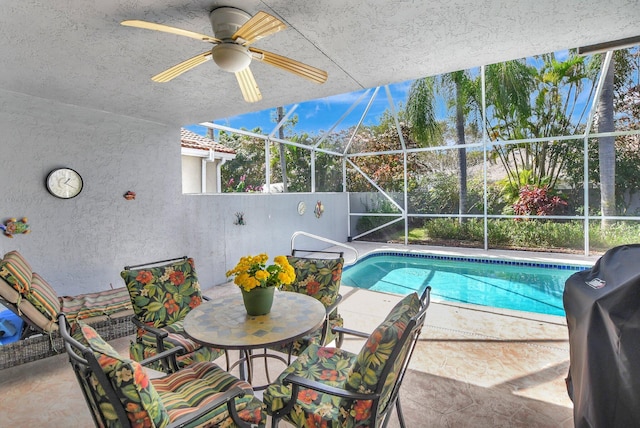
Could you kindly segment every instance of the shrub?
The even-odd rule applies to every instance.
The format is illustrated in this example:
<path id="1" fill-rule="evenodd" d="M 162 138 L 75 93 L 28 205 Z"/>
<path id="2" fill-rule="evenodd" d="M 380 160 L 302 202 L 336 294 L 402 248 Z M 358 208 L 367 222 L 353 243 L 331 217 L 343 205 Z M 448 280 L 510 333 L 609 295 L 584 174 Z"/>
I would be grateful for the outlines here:
<path id="1" fill-rule="evenodd" d="M 537 215 L 541 216 L 546 215 L 559 214 L 562 207 L 567 206 L 567 202 L 563 200 L 557 195 L 551 196 L 548 186 L 536 187 L 535 186 L 525 185 L 520 190 L 518 201 L 513 206 L 513 210 L 516 215 Z"/>
<path id="2" fill-rule="evenodd" d="M 640 235 L 640 225 L 627 222 L 619 222 L 602 229 L 599 221 L 595 221 L 589 224 L 589 231 L 590 247 L 596 250 L 603 251 L 616 246 L 632 243 L 637 243 Z"/>
<path id="3" fill-rule="evenodd" d="M 386 216 L 361 216 L 356 223 L 356 229 L 357 233 L 363 233 L 388 222 L 394 219 L 396 217 Z M 389 201 L 385 199 L 383 199 L 373 204 L 375 206 L 366 206 L 366 211 L 373 213 L 388 213 L 399 214 L 399 212 L 395 206 Z"/>
<path id="4" fill-rule="evenodd" d="M 426 238 L 466 241 L 483 241 L 483 225 L 482 220 L 471 219 L 465 222 L 460 223 L 457 218 L 435 218 L 425 222 L 424 228 L 425 232 L 424 234 Z"/>

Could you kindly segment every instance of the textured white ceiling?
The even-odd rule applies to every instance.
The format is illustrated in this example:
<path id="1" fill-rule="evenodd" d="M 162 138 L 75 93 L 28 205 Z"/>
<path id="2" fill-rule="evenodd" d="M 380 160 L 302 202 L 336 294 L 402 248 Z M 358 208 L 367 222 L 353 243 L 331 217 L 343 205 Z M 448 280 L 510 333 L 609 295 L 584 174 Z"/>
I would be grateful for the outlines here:
<path id="1" fill-rule="evenodd" d="M 204 1 L 200 0 L 103 0 L 99 1 L 71 0 L 48 2 L 24 0 L 17 2 L 4 2 L 0 20 L 0 51 L 2 55 L 0 89 L 162 123 L 180 125 L 200 122 L 346 92 L 542 53 L 639 35 L 640 0 L 525 1 L 487 0 L 410 1 L 394 0 L 317 0 L 313 1 L 275 0 Z M 153 83 L 150 76 L 208 49 L 211 45 L 181 36 L 121 26 L 120 21 L 128 19 L 146 20 L 212 35 L 208 17 L 209 11 L 219 6 L 235 6 L 253 15 L 260 10 L 273 14 L 289 25 L 286 30 L 258 41 L 256 47 L 293 58 L 328 71 L 329 77 L 325 85 L 318 85 L 262 63 L 254 62 L 251 66 L 264 100 L 254 104 L 244 102 L 233 75 L 219 70 L 212 62 L 207 62 L 168 83 Z"/>

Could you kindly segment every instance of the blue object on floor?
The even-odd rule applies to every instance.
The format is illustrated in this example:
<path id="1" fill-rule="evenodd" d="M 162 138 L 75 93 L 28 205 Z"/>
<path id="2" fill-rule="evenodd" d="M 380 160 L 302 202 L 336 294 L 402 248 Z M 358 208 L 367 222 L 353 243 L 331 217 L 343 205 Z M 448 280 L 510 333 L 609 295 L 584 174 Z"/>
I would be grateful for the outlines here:
<path id="1" fill-rule="evenodd" d="M 2 310 L 0 313 L 0 345 L 6 345 L 18 341 L 22 332 L 23 320 L 18 316 L 9 310 Z"/>

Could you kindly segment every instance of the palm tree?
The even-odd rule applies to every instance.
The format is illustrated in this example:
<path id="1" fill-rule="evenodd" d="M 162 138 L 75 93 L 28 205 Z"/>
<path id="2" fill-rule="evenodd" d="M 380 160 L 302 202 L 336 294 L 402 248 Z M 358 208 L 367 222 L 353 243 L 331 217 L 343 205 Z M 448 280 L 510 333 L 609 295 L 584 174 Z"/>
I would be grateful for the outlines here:
<path id="1" fill-rule="evenodd" d="M 462 70 L 442 76 L 446 79 L 454 86 L 455 98 L 456 120 L 456 128 L 457 144 L 463 146 L 466 144 L 465 137 L 465 119 L 464 108 L 467 103 L 468 93 L 465 89 L 464 85 L 469 83 L 467 76 Z M 465 147 L 460 147 L 458 151 L 459 185 L 460 192 L 459 195 L 459 214 L 465 214 L 467 209 L 467 156 Z M 460 217 L 460 222 L 464 221 L 464 217 Z"/>
<path id="2" fill-rule="evenodd" d="M 281 172 L 281 176 L 283 184 L 283 192 L 287 193 L 288 189 L 287 176 L 287 169 L 285 153 L 285 147 L 284 143 L 279 143 L 279 152 Z M 276 123 L 280 123 L 280 122 L 284 117 L 284 108 L 281 106 L 277 107 L 277 112 Z M 284 124 L 278 128 L 279 137 L 282 141 L 284 139 Z"/>
<path id="3" fill-rule="evenodd" d="M 583 57 L 570 52 L 567 58 L 558 61 L 555 54 L 546 54 L 536 58 L 541 65 L 536 66 L 528 65 L 526 60 L 517 60 L 486 66 L 487 131 L 491 140 L 516 140 L 532 138 L 550 138 L 542 141 L 494 146 L 492 154 L 499 159 L 506 169 L 509 186 L 504 188 L 515 198 L 524 185 L 530 184 L 538 187 L 545 185 L 554 188 L 575 150 L 575 143 L 553 140 L 554 136 L 575 134 L 583 126 L 582 119 L 586 116 L 589 103 L 584 101 L 585 91 L 592 91 L 586 95 L 590 98 L 594 86 L 587 83 L 595 77 L 590 70 L 590 63 Z"/>
<path id="4" fill-rule="evenodd" d="M 598 138 L 599 166 L 600 175 L 601 201 L 601 209 L 603 217 L 601 224 L 602 229 L 608 227 L 612 222 L 605 217 L 616 215 L 615 198 L 615 136 L 603 136 Z M 601 94 L 598 103 L 598 133 L 614 132 L 614 80 L 615 64 L 613 56 L 612 57 L 606 72 Z M 605 57 L 603 54 L 603 64 Z"/>
<path id="5" fill-rule="evenodd" d="M 437 81 L 431 77 L 416 80 L 412 85 L 409 92 L 406 108 L 407 116 L 412 125 L 412 131 L 416 140 L 423 144 L 430 145 L 440 141 L 443 131 L 435 118 L 435 111 L 436 91 L 440 91 L 449 97 L 449 104 L 454 104 L 455 111 L 456 144 L 462 146 L 466 145 L 465 136 L 466 113 L 471 99 L 471 81 L 467 71 L 462 70 L 442 75 Z M 460 147 L 458 151 L 458 166 L 459 174 L 458 178 L 459 192 L 459 214 L 466 214 L 467 208 L 467 161 L 466 148 Z M 460 216 L 460 222 L 464 222 L 464 218 Z"/>

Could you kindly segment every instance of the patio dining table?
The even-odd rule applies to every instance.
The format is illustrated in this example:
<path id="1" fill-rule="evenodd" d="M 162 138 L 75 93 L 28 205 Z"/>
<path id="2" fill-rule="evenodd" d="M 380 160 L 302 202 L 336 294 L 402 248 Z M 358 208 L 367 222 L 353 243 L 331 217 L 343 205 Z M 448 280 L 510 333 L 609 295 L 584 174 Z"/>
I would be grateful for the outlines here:
<path id="1" fill-rule="evenodd" d="M 236 292 L 218 299 L 204 302 L 189 313 L 184 320 L 184 331 L 193 340 L 205 346 L 229 350 L 240 350 L 240 358 L 227 369 L 231 370 L 241 363 L 241 376 L 245 362 L 247 370 L 247 381 L 253 384 L 253 358 L 275 358 L 287 364 L 287 360 L 280 356 L 266 351 L 267 346 L 289 343 L 321 327 L 326 314 L 325 306 L 315 298 L 298 293 L 275 290 L 273 305 L 270 314 L 258 316 L 251 316 L 246 313 L 240 289 Z M 263 349 L 263 353 L 255 354 L 251 353 L 257 349 Z M 254 386 L 254 389 L 263 389 L 267 386 Z"/>

